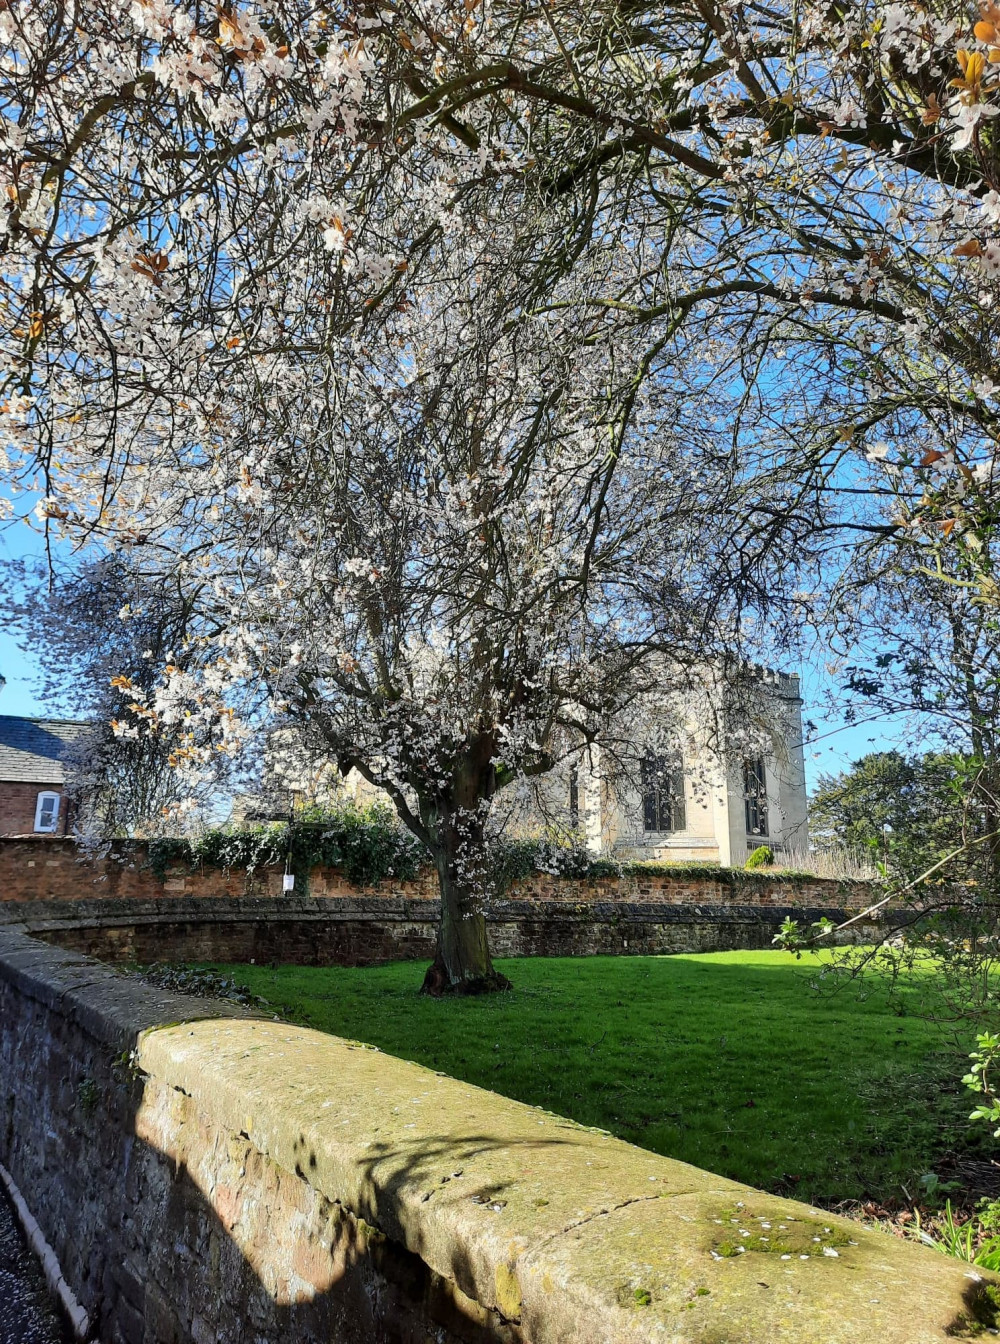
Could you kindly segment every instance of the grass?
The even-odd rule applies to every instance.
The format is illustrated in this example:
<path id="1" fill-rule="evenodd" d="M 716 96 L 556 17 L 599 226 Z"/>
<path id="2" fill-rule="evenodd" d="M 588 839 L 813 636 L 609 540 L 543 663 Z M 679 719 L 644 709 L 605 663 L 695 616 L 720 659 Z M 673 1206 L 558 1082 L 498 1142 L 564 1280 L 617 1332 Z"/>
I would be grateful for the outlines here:
<path id="1" fill-rule="evenodd" d="M 932 974 L 913 974 L 891 1001 L 881 990 L 861 998 L 853 985 L 831 994 L 814 989 L 817 964 L 776 952 L 741 952 L 690 956 L 504 960 L 497 963 L 516 985 L 513 993 L 484 999 L 434 1000 L 417 996 L 425 966 L 412 962 L 365 969 L 243 965 L 220 967 L 267 1000 L 276 1013 L 298 1023 L 371 1043 L 393 1054 L 612 1132 L 638 1145 L 755 1185 L 823 1202 L 918 1193 L 917 1181 L 947 1153 L 977 1143 L 968 1126 L 969 1096 L 958 1084 L 962 1056 L 946 1050 L 941 1030 L 920 1016 L 936 995 Z"/>

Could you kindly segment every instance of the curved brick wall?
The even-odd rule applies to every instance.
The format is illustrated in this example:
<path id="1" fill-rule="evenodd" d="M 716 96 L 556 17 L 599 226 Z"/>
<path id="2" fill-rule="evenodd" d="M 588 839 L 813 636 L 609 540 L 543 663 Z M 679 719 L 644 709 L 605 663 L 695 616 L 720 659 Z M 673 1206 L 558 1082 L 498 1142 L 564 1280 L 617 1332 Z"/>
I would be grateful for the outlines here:
<path id="1" fill-rule="evenodd" d="M 0 841 L 0 923 L 17 922 L 50 942 L 109 961 L 211 960 L 360 965 L 432 956 L 439 911 L 435 876 L 427 871 L 411 882 L 356 889 L 337 870 L 314 870 L 296 893 L 281 896 L 281 870 L 263 869 L 257 872 L 173 869 L 161 880 L 147 865 L 143 847 L 133 845 L 101 860 L 82 859 L 74 841 L 31 838 Z M 873 899 L 867 884 L 708 871 L 703 875 L 640 872 L 617 878 L 575 879 L 538 874 L 517 883 L 487 910 L 492 950 L 499 956 L 663 953 L 768 948 L 784 917 L 810 922 L 826 915 L 837 924 Z M 857 925 L 850 936 L 864 939 L 872 925 Z"/>
<path id="2" fill-rule="evenodd" d="M 111 962 L 212 961 L 354 966 L 433 957 L 438 916 L 438 902 L 388 897 L 301 898 L 182 898 L 21 902 L 0 906 L 0 922 L 16 923 L 46 941 Z M 683 952 L 768 948 L 786 915 L 810 922 L 826 915 L 838 923 L 847 916 L 845 909 L 712 904 L 635 902 L 618 900 L 589 902 L 508 900 L 494 904 L 487 914 L 491 949 L 496 956 L 656 955 Z M 872 925 L 860 922 L 851 933 L 861 940 L 870 935 Z"/>
<path id="3" fill-rule="evenodd" d="M 171 868 L 162 880 L 148 866 L 142 842 L 116 843 L 113 855 L 103 859 L 84 859 L 74 841 L 41 837 L 0 838 L 0 902 L 95 899 L 146 900 L 180 897 L 199 899 L 280 896 L 283 873 L 279 867 L 263 868 L 251 874 L 238 870 Z M 577 879 L 538 874 L 512 884 L 510 899 L 579 903 L 622 901 L 634 904 L 696 904 L 827 908 L 862 907 L 873 898 L 868 884 L 807 877 L 786 878 L 767 874 L 748 874 L 735 869 L 723 880 L 716 869 L 707 868 L 705 875 L 666 875 L 644 871 L 623 877 Z M 297 894 L 320 898 L 395 897 L 409 901 L 437 899 L 437 878 L 429 868 L 413 881 L 386 883 L 379 887 L 356 888 L 336 869 L 314 869 L 305 884 L 299 877 Z"/>

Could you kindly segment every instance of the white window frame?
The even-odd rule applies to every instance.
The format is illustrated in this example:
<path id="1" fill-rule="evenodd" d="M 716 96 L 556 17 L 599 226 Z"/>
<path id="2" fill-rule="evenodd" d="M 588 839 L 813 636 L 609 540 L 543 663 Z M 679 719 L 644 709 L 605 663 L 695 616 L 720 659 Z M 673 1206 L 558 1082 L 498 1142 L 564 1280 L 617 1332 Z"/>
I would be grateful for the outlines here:
<path id="1" fill-rule="evenodd" d="M 42 791 L 37 796 L 34 823 L 34 833 L 53 834 L 58 830 L 61 796 L 57 791 Z M 43 814 L 48 810 L 51 803 L 51 824 L 47 826 L 42 825 Z"/>

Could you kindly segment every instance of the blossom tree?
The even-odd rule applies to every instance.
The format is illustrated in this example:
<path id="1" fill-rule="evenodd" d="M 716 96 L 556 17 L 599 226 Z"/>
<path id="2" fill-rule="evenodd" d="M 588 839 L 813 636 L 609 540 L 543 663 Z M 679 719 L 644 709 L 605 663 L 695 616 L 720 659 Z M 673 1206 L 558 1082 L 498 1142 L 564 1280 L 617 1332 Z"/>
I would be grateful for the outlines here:
<path id="1" fill-rule="evenodd" d="M 174 736 L 174 758 L 194 774 L 245 745 L 251 732 L 279 716 L 291 719 L 347 773 L 352 768 L 391 796 L 401 819 L 429 848 L 443 893 L 439 948 L 429 986 L 477 990 L 497 985 L 486 947 L 484 839 L 493 798 L 507 783 L 551 769 L 561 742 L 598 741 L 631 701 L 658 685 L 664 693 L 690 663 L 720 653 L 732 602 L 722 599 L 715 538 L 704 527 L 709 479 L 677 436 L 676 401 L 660 381 L 655 396 L 635 394 L 647 349 L 621 335 L 597 341 L 548 317 L 513 318 L 499 282 L 470 290 L 464 256 L 414 297 L 427 308 L 419 342 L 404 310 L 398 335 L 406 350 L 340 347 L 336 381 L 316 387 L 314 362 L 283 359 L 283 384 L 258 413 L 249 465 L 240 425 L 238 455 L 213 478 L 179 476 L 163 522 L 131 472 L 117 487 L 116 506 L 143 520 L 144 542 L 128 547 L 132 563 L 153 578 L 173 544 L 183 553 L 170 561 L 199 615 L 179 665 L 169 665 L 155 693 L 134 692 L 135 712 L 158 732 Z M 490 279 L 491 257 L 480 244 L 477 275 Z M 186 518 L 183 541 L 172 542 L 178 515 Z"/>
<path id="2" fill-rule="evenodd" d="M 42 526 L 125 556 L 147 580 L 166 574 L 199 601 L 183 666 L 168 664 L 159 690 L 134 699 L 140 719 L 177 737 L 176 761 L 203 770 L 277 711 L 306 718 L 341 760 L 380 784 L 436 856 L 445 910 L 436 978 L 446 985 L 491 985 L 474 860 L 491 795 L 510 777 L 546 768 L 559 725 L 586 737 L 656 679 L 656 658 L 710 653 L 735 633 L 745 597 L 765 608 L 775 571 L 850 533 L 965 545 L 953 496 L 978 481 L 988 510 L 998 383 L 995 319 L 1000 181 L 993 144 L 999 13 L 866 2 L 841 12 L 817 5 L 506 3 L 434 0 L 378 5 L 281 0 L 207 7 L 193 0 L 9 0 L 0 13 L 0 165 L 4 194 L 0 375 L 9 508 L 34 510 Z M 901 482 L 906 511 L 885 513 Z"/>
<path id="3" fill-rule="evenodd" d="M 189 798 L 190 784 L 182 781 L 170 763 L 170 741 L 152 734 L 125 732 L 136 690 L 153 690 L 165 662 L 183 658 L 189 607 L 166 574 L 153 586 L 141 586 L 124 556 L 91 557 L 57 578 L 37 564 L 9 561 L 0 571 L 0 599 L 5 615 L 5 630 L 39 665 L 38 694 L 49 710 L 84 720 L 88 726 L 71 744 L 62 759 L 68 794 L 73 803 L 74 829 L 94 844 L 119 836 L 152 836 L 176 825 L 175 809 Z"/>
<path id="4" fill-rule="evenodd" d="M 751 484 L 745 507 L 800 541 L 816 523 L 816 491 L 857 454 L 899 440 L 905 472 L 936 451 L 946 465 L 993 441 L 996 380 L 993 321 L 1000 191 L 993 140 L 1000 11 L 866 2 L 838 12 L 815 4 L 758 8 L 699 0 L 680 6 L 415 2 L 381 5 L 282 2 L 213 8 L 164 0 L 83 0 L 75 5 L 8 3 L 0 20 L 9 51 L 0 88 L 6 199 L 4 361 L 11 457 L 43 466 L 45 507 L 88 529 L 128 468 L 133 437 L 147 431 L 174 445 L 203 440 L 236 368 L 279 355 L 390 321 L 411 298 L 423 257 L 489 200 L 519 200 L 504 220 L 530 237 L 521 289 L 543 304 L 557 277 L 585 268 L 578 304 L 662 331 L 664 320 L 714 337 L 729 335 L 732 385 L 749 389 L 735 434 Z M 71 499 L 65 467 L 79 459 L 107 464 Z M 630 272 L 592 266 L 595 246 L 631 253 Z"/>
<path id="5" fill-rule="evenodd" d="M 282 714 L 308 726 L 338 760 L 389 792 L 402 819 L 430 848 L 442 885 L 441 933 L 431 987 L 470 990 L 496 987 L 485 938 L 482 842 L 493 795 L 509 781 L 550 768 L 557 741 L 595 739 L 614 715 L 685 661 L 712 656 L 735 609 L 725 552 L 703 521 L 724 499 L 730 472 L 711 425 L 693 420 L 675 360 L 676 316 L 637 322 L 630 311 L 588 309 L 587 294 L 634 289 L 651 263 L 650 243 L 624 227 L 606 234 L 573 195 L 547 193 L 531 174 L 525 147 L 449 130 L 447 147 L 407 120 L 399 93 L 413 88 L 379 19 L 342 13 L 350 41 L 328 10 L 295 5 L 201 17 L 197 7 L 92 5 L 69 17 L 57 8 L 9 8 L 0 18 L 16 52 L 7 65 L 9 171 L 6 292 L 22 314 L 8 331 L 6 437 L 13 487 L 43 484 L 36 514 L 47 526 L 119 556 L 147 592 L 169 575 L 190 615 L 184 648 L 154 689 L 126 680 L 135 718 L 117 731 L 170 738 L 176 767 L 201 777 Z M 460 37 L 469 22 L 465 8 L 446 18 Z"/>

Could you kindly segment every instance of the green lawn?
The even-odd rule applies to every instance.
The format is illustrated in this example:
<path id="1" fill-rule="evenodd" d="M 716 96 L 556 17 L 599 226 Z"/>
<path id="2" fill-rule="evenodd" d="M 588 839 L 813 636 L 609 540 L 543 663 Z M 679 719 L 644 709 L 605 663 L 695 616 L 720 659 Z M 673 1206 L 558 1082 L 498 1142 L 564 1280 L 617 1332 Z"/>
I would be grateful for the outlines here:
<path id="1" fill-rule="evenodd" d="M 970 1094 L 956 1084 L 962 1058 L 944 1053 L 941 1032 L 916 1014 L 935 994 L 931 975 L 913 975 L 893 1004 L 881 991 L 862 999 L 851 985 L 832 995 L 813 989 L 817 962 L 771 951 L 691 956 L 508 960 L 497 963 L 516 985 L 513 994 L 482 999 L 433 1000 L 417 996 L 425 965 L 405 962 L 375 969 L 238 966 L 224 968 L 290 1020 L 354 1039 L 616 1134 L 650 1149 L 759 1186 L 824 1201 L 918 1191 L 915 1181 L 947 1153 L 969 1143 Z"/>

